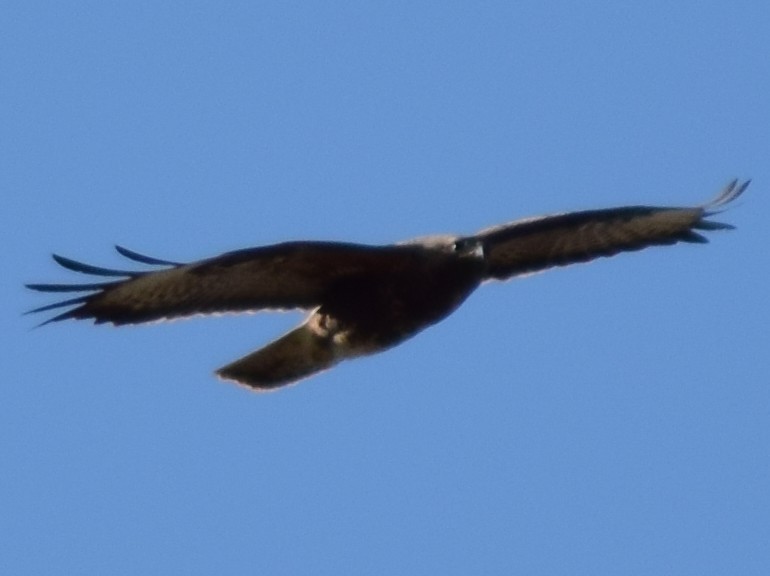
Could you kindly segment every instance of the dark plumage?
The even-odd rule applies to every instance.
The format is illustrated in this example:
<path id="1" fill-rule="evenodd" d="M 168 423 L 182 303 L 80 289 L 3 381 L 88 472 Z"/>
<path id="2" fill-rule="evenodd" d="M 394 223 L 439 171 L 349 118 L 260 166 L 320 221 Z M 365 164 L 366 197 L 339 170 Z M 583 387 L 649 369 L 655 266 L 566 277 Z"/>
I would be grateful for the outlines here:
<path id="1" fill-rule="evenodd" d="M 577 212 L 521 220 L 483 230 L 473 236 L 434 236 L 384 247 L 348 243 L 301 241 L 241 250 L 189 264 L 184 264 L 145 256 L 121 247 L 115 247 L 126 259 L 162 268 L 154 271 L 120 271 L 93 266 L 55 255 L 56 263 L 75 272 L 117 279 L 85 284 L 28 284 L 29 289 L 46 292 L 88 292 L 81 296 L 36 308 L 31 313 L 71 307 L 43 324 L 68 319 L 93 319 L 96 323 L 131 324 L 203 314 L 295 308 L 313 310 L 304 323 L 272 343 L 224 367 L 217 374 L 262 391 L 283 386 L 330 367 L 343 360 L 384 350 L 405 340 L 449 315 L 485 280 L 501 280 L 622 252 L 681 242 L 707 242 L 699 232 L 733 228 L 707 219 L 741 194 L 750 182 L 732 181 L 714 201 L 702 206 L 685 208 L 631 207 Z"/>

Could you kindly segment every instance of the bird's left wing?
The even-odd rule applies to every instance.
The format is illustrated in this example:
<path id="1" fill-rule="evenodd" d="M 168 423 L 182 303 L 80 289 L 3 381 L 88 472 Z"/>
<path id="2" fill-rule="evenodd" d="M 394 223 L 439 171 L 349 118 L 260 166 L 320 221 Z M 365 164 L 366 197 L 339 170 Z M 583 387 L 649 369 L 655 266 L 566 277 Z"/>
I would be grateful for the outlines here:
<path id="1" fill-rule="evenodd" d="M 533 273 L 553 267 L 589 261 L 598 257 L 609 256 L 625 251 L 633 251 L 656 245 L 666 245 L 681 242 L 708 242 L 699 232 L 734 228 L 730 225 L 706 219 L 736 198 L 747 188 L 749 181 L 740 183 L 735 179 L 713 201 L 703 206 L 684 208 L 651 207 L 639 206 L 569 213 L 523 220 L 481 231 L 474 238 L 482 243 L 487 263 L 486 278 L 502 280 L 519 275 Z"/>
<path id="2" fill-rule="evenodd" d="M 397 269 L 415 248 L 404 246 L 375 246 L 330 242 L 288 242 L 279 244 L 237 251 L 194 263 L 182 264 L 156 259 L 119 247 L 118 252 L 132 260 L 154 266 L 162 266 L 161 270 L 125 271 L 100 268 L 55 255 L 54 259 L 63 267 L 84 274 L 117 279 L 88 284 L 27 284 L 30 289 L 45 292 L 86 292 L 82 296 L 36 308 L 29 312 L 40 312 L 68 306 L 72 308 L 52 318 L 48 322 L 71 318 L 82 319 L 92 318 L 96 323 L 131 324 L 203 314 L 252 311 L 267 309 L 313 308 L 319 305 L 338 280 L 361 274 Z"/>

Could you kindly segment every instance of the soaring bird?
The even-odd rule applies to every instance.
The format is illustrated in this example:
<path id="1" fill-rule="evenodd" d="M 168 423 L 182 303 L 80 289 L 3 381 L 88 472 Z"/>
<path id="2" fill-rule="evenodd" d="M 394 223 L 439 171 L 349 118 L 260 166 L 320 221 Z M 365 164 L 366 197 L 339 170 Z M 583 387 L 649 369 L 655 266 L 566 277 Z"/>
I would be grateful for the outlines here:
<path id="1" fill-rule="evenodd" d="M 558 214 L 524 219 L 489 228 L 470 236 L 439 235 L 381 246 L 337 242 L 295 241 L 235 251 L 187 264 L 152 258 L 116 245 L 116 250 L 125 258 L 160 269 L 148 271 L 123 271 L 96 267 L 53 254 L 56 263 L 74 272 L 117 279 L 85 284 L 27 284 L 30 289 L 45 292 L 84 292 L 81 296 L 30 310 L 36 312 L 71 307 L 42 324 L 69 319 L 93 319 L 94 323 L 133 324 L 205 314 L 284 309 L 310 310 L 305 322 L 273 342 L 217 370 L 219 376 L 261 391 L 276 389 L 332 367 L 343 360 L 380 352 L 403 342 L 452 313 L 482 282 L 508 279 L 549 269 L 658 245 L 708 242 L 698 231 L 732 230 L 733 226 L 708 219 L 742 194 L 750 183 L 733 180 L 713 201 L 696 207 L 665 207 L 633 206 Z"/>

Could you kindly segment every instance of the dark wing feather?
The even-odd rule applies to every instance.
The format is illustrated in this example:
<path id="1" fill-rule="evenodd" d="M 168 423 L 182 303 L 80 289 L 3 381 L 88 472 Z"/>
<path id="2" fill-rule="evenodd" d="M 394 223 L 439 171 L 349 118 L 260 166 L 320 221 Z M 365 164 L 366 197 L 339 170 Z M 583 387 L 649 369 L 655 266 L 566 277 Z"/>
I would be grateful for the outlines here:
<path id="1" fill-rule="evenodd" d="M 475 238 L 482 241 L 487 262 L 487 278 L 505 279 L 518 275 L 537 272 L 552 267 L 589 261 L 598 257 L 615 255 L 620 252 L 638 250 L 651 246 L 673 244 L 677 242 L 708 242 L 697 230 L 708 231 L 734 228 L 730 225 L 706 220 L 740 195 L 748 187 L 749 181 L 740 183 L 735 179 L 714 200 L 703 206 L 688 208 L 645 207 L 641 206 L 579 212 L 522 220 L 480 232 Z"/>
<path id="2" fill-rule="evenodd" d="M 340 278 L 369 273 L 380 274 L 395 269 L 418 248 L 406 246 L 391 246 L 381 247 L 329 242 L 290 242 L 232 252 L 190 264 L 176 264 L 141 255 L 122 248 L 118 250 L 122 255 L 147 264 L 171 264 L 164 269 L 138 272 L 111 270 L 88 265 L 57 256 L 56 261 L 66 268 L 83 273 L 102 276 L 121 276 L 125 278 L 114 282 L 81 285 L 29 284 L 30 289 L 47 292 L 92 291 L 90 295 L 40 308 L 32 312 L 76 304 L 80 305 L 57 316 L 48 321 L 92 318 L 98 323 L 129 324 L 212 313 L 239 312 L 266 309 L 312 308 L 318 306 Z"/>
<path id="3" fill-rule="evenodd" d="M 164 260 L 144 255 L 119 245 L 115 245 L 116 251 L 123 256 L 131 260 L 141 263 L 150 265 L 173 266 L 179 266 L 184 264 L 177 262 Z"/>

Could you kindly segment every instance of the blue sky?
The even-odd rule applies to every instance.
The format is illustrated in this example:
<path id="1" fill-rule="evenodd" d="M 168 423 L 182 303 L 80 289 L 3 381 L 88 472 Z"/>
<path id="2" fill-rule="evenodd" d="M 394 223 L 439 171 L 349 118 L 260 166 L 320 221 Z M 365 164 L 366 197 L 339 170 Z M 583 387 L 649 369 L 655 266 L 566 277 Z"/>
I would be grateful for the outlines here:
<path id="1" fill-rule="evenodd" d="M 0 571 L 9 574 L 766 574 L 770 563 L 770 325 L 767 215 L 770 211 L 770 5 L 766 2 L 523 2 L 5 2 L 0 27 L 0 163 L 0 229 L 5 238 L 0 296 L 4 304 L 3 395 L 0 405 Z M 48 258 L 53 251 L 101 265 L 118 266 L 114 243 L 172 260 L 192 260 L 239 248 L 301 238 L 384 243 L 437 232 L 466 232 L 527 215 L 629 204 L 691 204 L 707 200 L 733 177 L 754 177 L 752 188 L 721 219 L 739 226 L 736 232 L 713 234 L 711 245 L 654 249 L 481 289 L 453 316 L 391 352 L 345 364 L 282 392 L 261 396 L 214 379 L 212 370 L 281 334 L 302 319 L 294 313 L 206 319 L 121 329 L 71 322 L 32 330 L 37 319 L 20 313 L 50 300 L 23 289 L 22 283 L 77 279 Z"/>

